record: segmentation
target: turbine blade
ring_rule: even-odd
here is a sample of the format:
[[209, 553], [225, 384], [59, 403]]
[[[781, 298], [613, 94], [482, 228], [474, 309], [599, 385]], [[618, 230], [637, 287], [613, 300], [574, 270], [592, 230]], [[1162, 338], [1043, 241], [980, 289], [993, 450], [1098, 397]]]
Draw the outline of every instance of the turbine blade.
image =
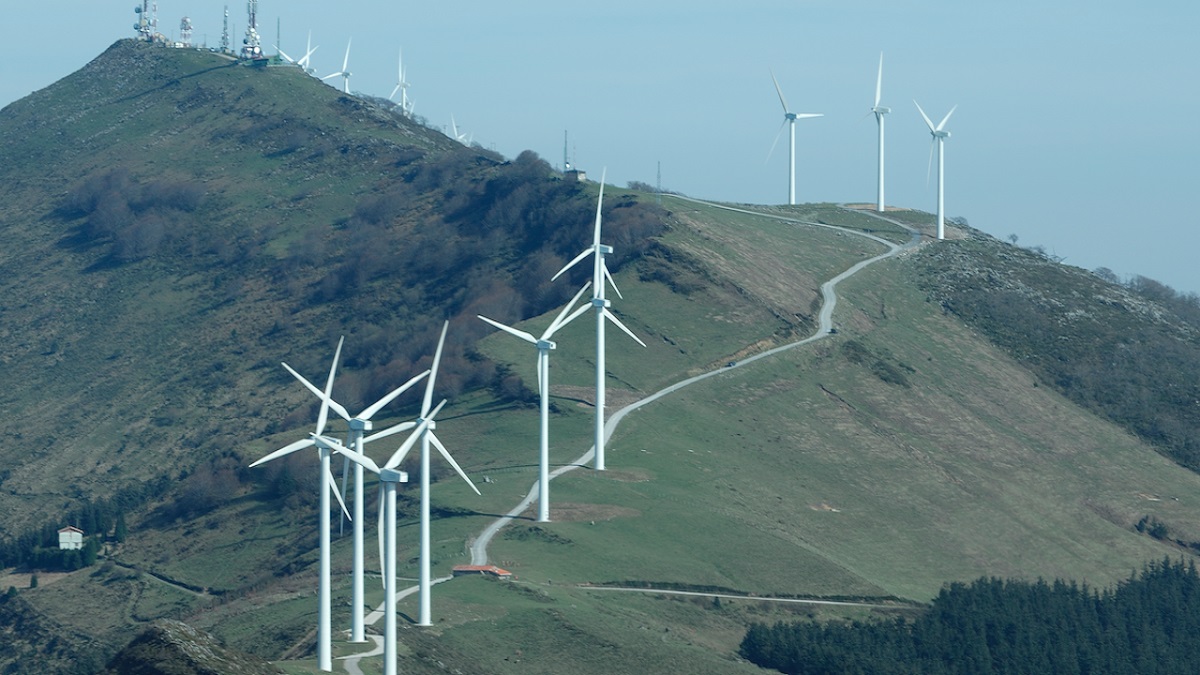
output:
[[478, 495], [482, 495], [478, 489], [461, 468], [438, 438], [433, 433], [429, 433], [429, 441], [434, 445], [446, 460], [472, 489]]
[[796, 119], [806, 119], [823, 117], [825, 115], [822, 113], [804, 113], [795, 115]]
[[366, 437], [362, 440], [364, 444], [393, 435], [397, 433], [411, 429], [415, 427], [416, 423], [412, 421], [407, 421], [388, 428]]
[[362, 412], [358, 417], [364, 420], [370, 420], [372, 416], [402, 393], [425, 377], [431, 373], [427, 370], [411, 379], [385, 396]]
[[646, 347], [645, 343], [640, 339], [621, 322], [616, 316], [606, 309], [603, 309], [602, 313], [604, 317], [611, 321], [619, 328], [642, 346]]
[[936, 129], [937, 131], [941, 131], [951, 116], [955, 111], [957, 107], [957, 103], [945, 116], [937, 126]]
[[334, 77], [342, 75], [342, 72], [336, 72], [331, 74], [321, 78], [319, 78], [323, 81], [325, 81]]
[[918, 103], [914, 99], [914, 103], [918, 109], [919, 112], [926, 123], [931, 133], [936, 130], [934, 125], [930, 119], [923, 110]]
[[388, 98], [390, 100], [392, 100], [397, 92], [401, 87], [401, 85], [397, 84], [392, 91]]
[[340, 491], [341, 497], [344, 503], [346, 495], [350, 464], [350, 460], [348, 456], [344, 456], [343, 461], [343, 467]]
[[789, 120], [785, 118], [779, 129], [766, 158], [765, 162], [769, 161], [769, 160], [773, 153], [774, 148], [776, 147], [781, 136], [785, 126], [788, 124]]
[[344, 341], [344, 335], [339, 340], [331, 367], [325, 388], [318, 420], [317, 429], [316, 433], [319, 435], [323, 433], [328, 417], [329, 404], [331, 400], [331, 395], [338, 363], [340, 359], [340, 354]]
[[539, 349], [538, 351], [536, 371], [538, 382], [538, 390], [539, 396], [549, 393], [545, 391], [545, 385], [542, 374], [543, 370], [543, 364], [547, 356], [547, 350]]
[[482, 315], [477, 315], [477, 317], [489, 324], [503, 331], [536, 345], [538, 341], [533, 335], [527, 332], [507, 326]]
[[623, 296], [619, 290], [612, 276], [607, 267], [606, 263], [602, 261], [602, 271], [604, 276], [613, 289], [617, 294], [619, 298], [623, 299]]
[[786, 115], [790, 111], [786, 102], [780, 86], [772, 71], [771, 72], [771, 76], [778, 94], [781, 104]]
[[883, 53], [881, 51], [879, 62], [876, 91], [875, 94], [874, 107], [878, 107], [881, 99]]
[[276, 44], [275, 47], [278, 53], [283, 59], [290, 63], [296, 63], [296, 61], [289, 56], [281, 49]]
[[448, 319], [444, 324], [438, 344], [425, 391], [422, 407], [422, 417], [429, 417], [428, 413], [432, 399], [433, 390], [441, 358], [448, 326]]
[[351, 37], [348, 41], [347, 48], [345, 54], [342, 70], [343, 74], [347, 71], [348, 67], [348, 61], [352, 39]]
[[601, 217], [605, 179], [606, 175], [606, 167], [603, 167], [595, 219], [593, 243], [593, 246], [597, 251], [600, 244], [601, 224]]
[[343, 513], [347, 520], [352, 520], [351, 516], [341, 495], [335, 486], [334, 479], [331, 470], [327, 470], [327, 477], [329, 481], [329, 488], [332, 493], [341, 507]]
[[[281, 364], [298, 380], [315, 395], [320, 399], [324, 400], [327, 398], [321, 390], [300, 375], [286, 363]], [[346, 409], [335, 401], [328, 399], [329, 406], [342, 417], [348, 421], [351, 417]]]
[[386, 591], [388, 585], [386, 577], [385, 544], [385, 502], [384, 487], [382, 482], [380, 482], [378, 491], [377, 506], [377, 538], [379, 554], [379, 560], [381, 572], [380, 576], [382, 584]]
[[380, 467], [369, 457], [352, 449], [345, 446], [336, 440], [328, 437], [314, 435], [312, 440], [314, 445], [319, 442], [329, 447], [332, 452], [339, 454], [352, 461], [375, 473], [379, 473]]
[[436, 416], [447, 402], [444, 399], [431, 413], [423, 418], [421, 422], [417, 425], [412, 433], [390, 458], [383, 468], [393, 469], [400, 465], [407, 454], [420, 436], [427, 430], [430, 423]]
[[267, 455], [252, 463], [248, 466], [254, 467], [304, 448], [314, 445], [316, 444], [311, 438], [296, 441]]
[[928, 160], [927, 165], [926, 188], [928, 188], [930, 179], [931, 170], [933, 153], [936, 142], [936, 138], [931, 138], [931, 143], [930, 147]]
[[542, 339], [547, 340], [560, 328], [568, 322], [563, 319], [572, 309], [591, 285], [591, 282], [586, 282], [567, 305], [563, 308], [543, 334]]
[[565, 272], [591, 254], [596, 250], [594, 247], [589, 247], [578, 255], [555, 274], [551, 279], [551, 282], [555, 280]]

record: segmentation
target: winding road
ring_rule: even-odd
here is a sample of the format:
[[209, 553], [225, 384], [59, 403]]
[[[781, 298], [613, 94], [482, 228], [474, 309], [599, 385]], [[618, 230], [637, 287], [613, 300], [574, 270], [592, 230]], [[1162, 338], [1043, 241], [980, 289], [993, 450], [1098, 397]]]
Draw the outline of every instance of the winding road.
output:
[[[822, 303], [816, 332], [805, 338], [747, 357], [730, 366], [723, 367], [680, 381], [626, 406], [612, 414], [605, 424], [604, 439], [606, 443], [626, 415], [681, 389], [734, 368], [739, 368], [759, 360], [828, 337], [833, 326], [832, 316], [837, 303], [836, 285], [870, 265], [916, 247], [921, 243], [921, 233], [905, 224], [873, 211], [851, 209], [847, 210], [879, 219], [908, 231], [911, 235], [909, 241], [898, 244], [866, 232], [699, 200], [677, 195], [663, 196], [704, 206], [811, 227], [825, 228], [875, 241], [888, 248], [884, 253], [861, 261], [821, 285]], [[505, 514], [487, 526], [470, 544], [471, 565], [486, 565], [488, 560], [487, 550], [491, 541], [500, 530], [527, 510], [538, 496], [538, 484], [536, 480], [522, 501]], [[549, 474], [551, 480], [571, 471], [584, 467], [594, 457], [594, 446], [573, 462], [560, 467]], [[381, 654], [382, 648], [378, 645], [372, 651], [343, 657], [347, 673], [361, 675], [358, 663], [361, 658]], [[600, 590], [665, 593], [726, 597], [744, 599], [740, 596], [688, 592], [595, 587]], [[866, 603], [852, 603], [831, 601], [763, 598], [755, 596], [754, 600], [772, 600], [817, 604], [873, 606]], [[365, 618], [367, 625], [374, 625], [383, 615], [382, 604]], [[398, 593], [397, 600], [417, 592], [418, 586], [413, 586]], [[433, 584], [443, 583], [453, 577], [433, 579]]]

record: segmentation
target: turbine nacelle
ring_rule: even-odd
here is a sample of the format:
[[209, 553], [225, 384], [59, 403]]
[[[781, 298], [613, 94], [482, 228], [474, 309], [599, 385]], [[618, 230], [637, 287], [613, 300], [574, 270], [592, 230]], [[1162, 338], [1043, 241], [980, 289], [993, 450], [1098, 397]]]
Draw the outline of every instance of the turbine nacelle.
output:
[[373, 425], [370, 420], [358, 418], [349, 419], [348, 425], [351, 430], [358, 431], [369, 431], [373, 429]]
[[536, 341], [536, 347], [540, 350], [551, 350], [556, 349], [556, 344], [554, 341], [543, 339]]
[[598, 308], [607, 308], [611, 306], [611, 302], [606, 298], [592, 298], [591, 301], [592, 306]]
[[378, 477], [381, 482], [389, 483], [408, 483], [408, 476], [407, 472], [384, 468], [379, 471]]
[[881, 106], [876, 106], [871, 108], [871, 112], [877, 115], [884, 115], [888, 114], [892, 111], [889, 107]]

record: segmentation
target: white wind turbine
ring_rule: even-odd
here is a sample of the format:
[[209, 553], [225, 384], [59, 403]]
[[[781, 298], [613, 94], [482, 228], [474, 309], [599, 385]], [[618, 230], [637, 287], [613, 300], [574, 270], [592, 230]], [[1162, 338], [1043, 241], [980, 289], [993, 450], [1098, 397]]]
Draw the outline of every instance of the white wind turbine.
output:
[[343, 89], [344, 93], [349, 94], [350, 90], [349, 84], [351, 73], [348, 69], [348, 60], [352, 39], [352, 37], [348, 42], [343, 64], [341, 70], [326, 76], [320, 79], [323, 81], [339, 76], [343, 77]]
[[871, 110], [877, 120], [878, 130], [878, 173], [877, 210], [881, 213], [885, 211], [885, 198], [884, 141], [885, 115], [890, 113], [892, 109], [880, 105], [882, 82], [882, 75], [883, 55], [881, 52], [879, 64], [874, 104]]
[[548, 429], [549, 409], [549, 352], [557, 347], [551, 339], [554, 333], [587, 311], [589, 305], [583, 305], [573, 312], [571, 311], [592, 282], [584, 285], [538, 338], [527, 332], [507, 326], [484, 316], [478, 315], [480, 319], [501, 330], [533, 344], [537, 350], [537, 372], [540, 400], [539, 508], [538, 513], [538, 522], [549, 522], [549, 433]]
[[305, 72], [309, 72], [309, 61], [316, 48], [311, 46], [311, 30], [308, 37], [305, 55], [299, 59], [294, 59], [288, 55], [277, 45], [274, 45], [279, 55], [287, 62], [298, 66]]
[[425, 384], [425, 400], [421, 402], [421, 417], [415, 419], [416, 428], [396, 453], [396, 464], [391, 466], [399, 466], [416, 440], [421, 441], [421, 556], [419, 584], [420, 588], [420, 612], [418, 626], [433, 626], [430, 605], [430, 446], [436, 447], [443, 457], [467, 483], [476, 495], [480, 494], [479, 490], [446, 449], [433, 432], [438, 427], [434, 419], [446, 401], [431, 410], [433, 399], [433, 385], [438, 376], [438, 366], [442, 361], [442, 350], [446, 340], [446, 329], [451, 325], [449, 321], [442, 324], [442, 336], [438, 340], [438, 350], [433, 355], [433, 364], [430, 369], [430, 377]]
[[406, 79], [406, 72], [403, 66], [402, 59], [402, 49], [399, 54], [398, 71], [398, 81], [388, 98], [392, 100], [399, 91], [401, 94], [401, 99], [399, 103], [401, 110], [404, 115], [411, 115], [411, 105], [408, 99], [407, 92], [409, 85]]
[[592, 244], [566, 265], [552, 277], [551, 282], [588, 256], [593, 255], [593, 272], [591, 284], [593, 292], [592, 305], [596, 313], [596, 415], [594, 429], [594, 470], [605, 470], [604, 435], [604, 417], [606, 388], [605, 339], [605, 320], [610, 321], [642, 346], [647, 346], [609, 311], [611, 304], [605, 296], [606, 283], [611, 284], [618, 297], [622, 297], [605, 263], [605, 255], [613, 253], [613, 247], [600, 243], [603, 192], [606, 168], [602, 173]]
[[[252, 463], [253, 467], [309, 447], [317, 447], [321, 465], [320, 474], [320, 499], [319, 522], [320, 556], [319, 611], [317, 643], [319, 668], [323, 671], [332, 671], [331, 604], [330, 558], [330, 510], [329, 493], [333, 493], [345, 512], [345, 504], [334, 487], [330, 466], [330, 455], [331, 447], [321, 436], [328, 420], [329, 401], [343, 340], [339, 340], [322, 399], [315, 434], [310, 438], [297, 441], [275, 451]], [[284, 363], [285, 368], [294, 374], [293, 370]]]
[[[914, 101], [932, 136], [932, 143], [936, 143], [938, 155], [937, 223], [937, 238], [940, 240], [944, 239], [944, 142], [951, 135], [949, 131], [943, 130], [946, 123], [958, 106], [956, 105], [950, 110], [936, 127], [918, 104]], [[931, 144], [930, 153], [930, 165], [932, 162], [932, 154], [933, 148]]]
[[[351, 416], [347, 410], [285, 364], [291, 373], [330, 408], [347, 422], [349, 428], [347, 446], [362, 454], [364, 444], [416, 427], [415, 423], [409, 422], [398, 424], [364, 438], [364, 432], [372, 430], [371, 418], [397, 397], [430, 373], [428, 371], [418, 374], [374, 403], [355, 416]], [[354, 554], [353, 558], [351, 642], [365, 642], [364, 625], [364, 534], [363, 468], [359, 463], [354, 465], [354, 510], [352, 518]], [[343, 494], [345, 489], [346, 467], [343, 467]], [[349, 464], [348, 456], [344, 461]]]
[[783, 95], [779, 84], [772, 71], [771, 75], [783, 109], [785, 117], [771, 149], [770, 155], [778, 141], [779, 136], [782, 132], [783, 125], [789, 125], [789, 143], [790, 147], [789, 158], [789, 205], [795, 205], [795, 123], [797, 119], [804, 119], [822, 117], [822, 113], [795, 113], [790, 110]]
[[469, 146], [471, 141], [470, 137], [465, 133], [460, 134], [453, 115], [452, 116], [452, 130], [454, 138], [463, 145]]

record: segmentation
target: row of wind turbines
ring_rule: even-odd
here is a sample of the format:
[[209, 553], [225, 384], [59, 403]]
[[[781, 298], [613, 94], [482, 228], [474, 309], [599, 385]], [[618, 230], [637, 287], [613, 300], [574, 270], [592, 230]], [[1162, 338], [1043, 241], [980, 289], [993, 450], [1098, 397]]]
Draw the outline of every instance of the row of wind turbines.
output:
[[[938, 180], [936, 221], [938, 240], [944, 239], [945, 234], [944, 195], [944, 141], [952, 135], [944, 127], [956, 109], [956, 105], [935, 125], [919, 104], [913, 100], [932, 137], [927, 177], [932, 164], [933, 149], [936, 144], [938, 159]], [[878, 136], [877, 211], [885, 212], [885, 116], [891, 112], [891, 108], [881, 105], [883, 74], [883, 54], [880, 53], [874, 102], [870, 110], [877, 122]], [[794, 113], [788, 105], [778, 81], [772, 72], [772, 77], [785, 117], [771, 149], [772, 153], [786, 124], [789, 128], [789, 162], [788, 205], [795, 205], [795, 168], [796, 164], [795, 145], [795, 124], [797, 120], [823, 117], [823, 113]]]
[[[431, 368], [410, 379], [355, 416], [331, 398], [343, 341], [338, 344], [324, 389], [320, 389], [284, 362], [283, 367], [321, 401], [315, 432], [268, 454], [249, 465], [254, 467], [301, 450], [315, 447], [320, 465], [319, 479], [320, 509], [318, 526], [320, 543], [317, 644], [318, 667], [323, 671], [332, 671], [332, 614], [330, 494], [335, 497], [353, 526], [353, 570], [350, 638], [352, 642], [365, 642], [364, 591], [364, 469], [376, 475], [380, 484], [377, 533], [384, 594], [384, 674], [395, 675], [397, 666], [396, 485], [409, 481], [407, 473], [399, 469], [409, 452], [420, 444], [420, 510], [419, 605], [418, 626], [431, 626], [430, 513], [430, 447], [435, 448], [477, 495], [481, 493], [436, 435], [436, 417], [447, 401], [432, 406], [433, 394], [449, 322], [443, 325]], [[604, 259], [614, 248], [600, 243], [604, 180], [602, 176], [591, 244], [552, 277], [551, 282], [590, 256], [592, 260], [592, 278], [586, 282], [539, 337], [480, 315], [482, 320], [507, 333], [536, 346], [539, 396], [539, 522], [550, 521], [549, 482], [549, 351], [555, 349], [554, 333], [592, 309], [596, 319], [596, 395], [594, 437], [594, 469], [605, 470], [604, 437], [606, 323], [612, 323], [644, 347], [644, 343], [610, 311], [611, 303], [604, 295], [608, 285], [621, 297]], [[426, 380], [419, 416], [373, 433], [372, 417], [422, 379]], [[344, 470], [352, 463], [354, 471], [353, 514], [335, 485], [331, 467], [333, 453], [343, 456]], [[365, 445], [407, 431], [409, 435], [382, 465], [365, 453]], [[345, 444], [326, 434], [330, 410], [347, 422], [347, 439]], [[591, 303], [576, 306], [590, 289]]]
[[[294, 59], [276, 45], [276, 50], [283, 61], [299, 67], [308, 74], [322, 81], [326, 81], [341, 78], [343, 94], [351, 95], [350, 82], [353, 73], [349, 68], [349, 60], [352, 43], [352, 37], [348, 40], [341, 69], [321, 77], [316, 76], [316, 71], [311, 64], [311, 57], [320, 46], [312, 47], [311, 32], [308, 37], [306, 51], [302, 57]], [[403, 50], [400, 48], [397, 69], [397, 81], [387, 100], [395, 104], [400, 113], [411, 118], [415, 111], [415, 102], [409, 97], [408, 90], [410, 86], [407, 77], [407, 71], [403, 62]], [[456, 121], [452, 114], [450, 129], [452, 137], [461, 144], [470, 146], [473, 139], [472, 135], [460, 131]], [[397, 94], [401, 94], [399, 100], [396, 99]]]
[[[307, 73], [322, 81], [327, 81], [340, 77], [342, 81], [342, 92], [350, 95], [350, 81], [353, 73], [349, 68], [349, 59], [352, 42], [352, 38], [348, 39], [342, 66], [339, 70], [322, 77], [317, 77], [315, 69], [311, 66], [311, 57], [320, 46], [312, 47], [312, 36], [309, 32], [305, 55], [296, 60], [287, 54], [277, 45], [275, 47], [281, 59], [288, 63], [298, 66]], [[407, 79], [407, 71], [403, 63], [403, 50], [399, 49], [399, 54], [397, 72], [397, 81], [388, 99], [396, 104], [402, 114], [406, 116], [412, 116], [416, 105], [408, 96], [409, 83]], [[397, 92], [401, 94], [400, 101], [395, 100]]]

